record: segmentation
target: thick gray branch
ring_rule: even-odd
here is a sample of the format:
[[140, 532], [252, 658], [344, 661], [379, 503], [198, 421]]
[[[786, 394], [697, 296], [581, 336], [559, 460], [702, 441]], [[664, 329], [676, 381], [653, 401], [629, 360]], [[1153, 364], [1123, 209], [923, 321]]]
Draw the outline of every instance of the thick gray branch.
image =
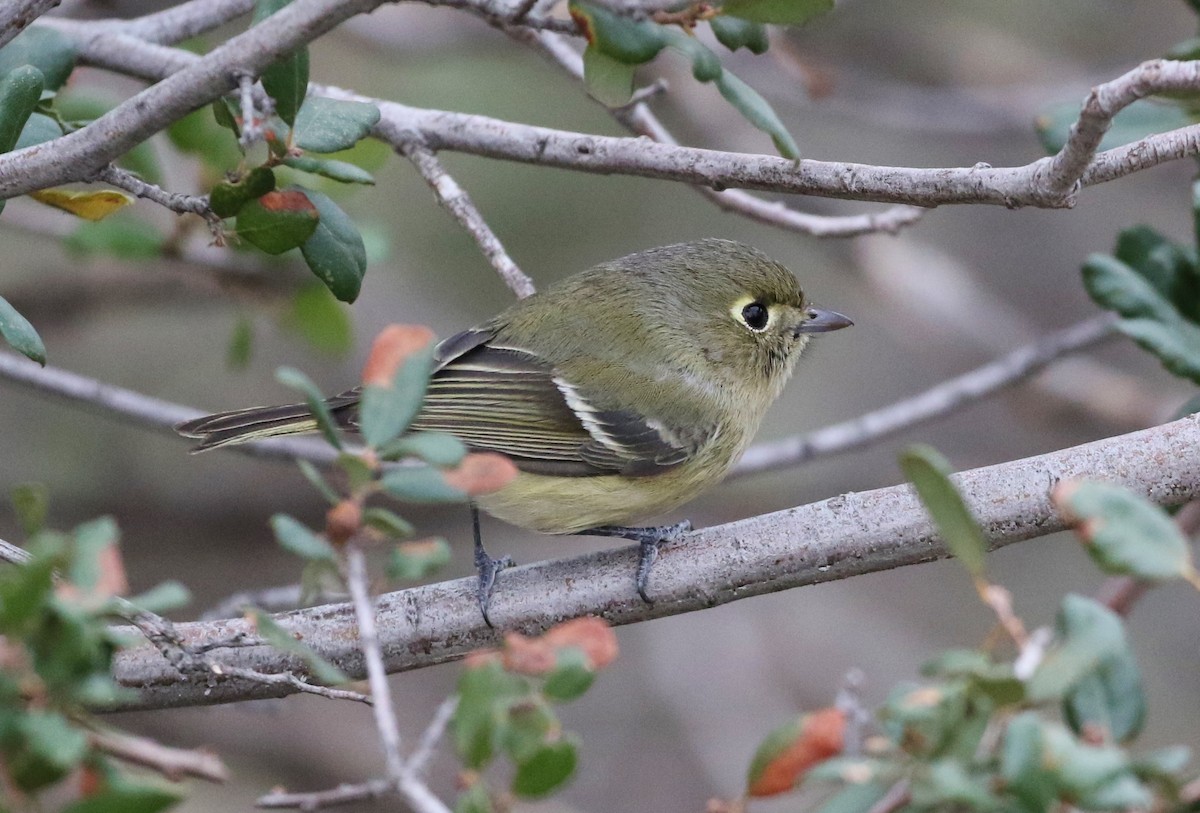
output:
[[[633, 581], [638, 549], [629, 547], [506, 570], [500, 578], [489, 612], [498, 629], [541, 630], [564, 618], [597, 614], [618, 625], [693, 611], [760, 594], [934, 560], [947, 555], [910, 487], [902, 485], [849, 495], [700, 530], [664, 548], [650, 580], [651, 606], [638, 600]], [[1085, 476], [1122, 484], [1162, 505], [1176, 505], [1200, 496], [1200, 417], [1191, 416], [1172, 423], [1044, 455], [964, 472], [955, 477], [993, 549], [1063, 529], [1047, 495], [1059, 480]], [[388, 671], [403, 671], [455, 659], [476, 648], [494, 644], [499, 633], [486, 625], [478, 610], [474, 579], [462, 579], [383, 595], [377, 601], [380, 642]], [[154, 708], [228, 702], [289, 693], [288, 687], [263, 686], [237, 680], [215, 682], [181, 677], [153, 647], [143, 646], [120, 652], [116, 662], [117, 680], [139, 692], [134, 708]], [[278, 619], [352, 676], [364, 675], [352, 608], [344, 603], [286, 613]], [[222, 653], [222, 661], [263, 671], [302, 670], [303, 665], [268, 647], [246, 647]], [[248, 631], [244, 620], [180, 624], [177, 629], [188, 643], [227, 638]]]
[[46, 12], [58, 6], [61, 0], [9, 0], [0, 6], [0, 48], [8, 43], [39, 17]]

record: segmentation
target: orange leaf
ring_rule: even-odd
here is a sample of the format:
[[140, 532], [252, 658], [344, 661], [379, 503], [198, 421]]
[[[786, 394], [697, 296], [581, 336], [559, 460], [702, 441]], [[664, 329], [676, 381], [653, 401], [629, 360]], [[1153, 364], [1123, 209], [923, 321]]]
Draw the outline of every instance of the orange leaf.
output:
[[293, 189], [291, 190], [274, 190], [262, 196], [259, 201], [263, 209], [274, 212], [281, 211], [310, 213], [315, 220], [320, 215], [314, 205], [302, 191]]
[[381, 331], [375, 339], [367, 361], [363, 370], [362, 380], [364, 385], [372, 385], [386, 388], [390, 387], [397, 371], [406, 359], [429, 345], [434, 339], [434, 333], [426, 326], [392, 324]]
[[515, 465], [505, 456], [495, 453], [473, 453], [467, 455], [458, 466], [445, 472], [442, 477], [448, 485], [473, 497], [497, 491], [512, 482], [519, 473]]
[[845, 713], [838, 708], [826, 708], [803, 717], [798, 721], [773, 732], [759, 749], [751, 766], [747, 794], [752, 797], [764, 797], [784, 793], [799, 785], [807, 771], [816, 764], [840, 753], [844, 745]]
[[618, 646], [615, 633], [603, 619], [592, 616], [561, 622], [542, 636], [557, 649], [575, 646], [584, 652], [594, 670], [602, 669], [613, 662], [618, 654]]

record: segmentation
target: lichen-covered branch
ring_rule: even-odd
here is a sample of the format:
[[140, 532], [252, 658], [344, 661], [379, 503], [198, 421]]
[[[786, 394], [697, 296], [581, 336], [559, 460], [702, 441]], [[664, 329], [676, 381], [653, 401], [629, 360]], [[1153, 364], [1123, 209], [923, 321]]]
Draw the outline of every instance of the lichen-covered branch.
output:
[[[595, 614], [619, 625], [703, 609], [747, 597], [939, 559], [948, 555], [910, 486], [900, 485], [834, 498], [697, 531], [664, 548], [649, 583], [652, 606], [639, 600], [633, 583], [638, 549], [629, 547], [505, 570], [500, 578], [489, 612], [497, 630], [539, 631], [564, 618]], [[1192, 416], [1164, 425], [1052, 453], [964, 472], [954, 477], [994, 549], [1063, 529], [1049, 499], [1050, 489], [1061, 480], [1085, 476], [1121, 484], [1161, 505], [1179, 505], [1200, 495], [1200, 417]], [[388, 671], [403, 671], [451, 660], [479, 647], [495, 644], [499, 633], [484, 622], [477, 605], [474, 579], [460, 579], [379, 596], [377, 603], [378, 632]], [[152, 708], [229, 702], [289, 693], [289, 689], [236, 680], [182, 678], [152, 646], [124, 650], [116, 660], [117, 679], [139, 693], [133, 707]], [[364, 675], [352, 607], [340, 603], [280, 615], [287, 627], [352, 676]], [[263, 671], [302, 670], [304, 665], [270, 647], [241, 647], [221, 653], [222, 662]], [[188, 641], [224, 640], [247, 630], [246, 621], [228, 620], [177, 625]]]

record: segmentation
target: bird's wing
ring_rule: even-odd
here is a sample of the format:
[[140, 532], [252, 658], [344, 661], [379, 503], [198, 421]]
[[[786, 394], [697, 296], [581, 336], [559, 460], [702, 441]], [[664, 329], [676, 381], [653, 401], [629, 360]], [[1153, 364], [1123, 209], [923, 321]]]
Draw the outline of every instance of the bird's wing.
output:
[[705, 428], [684, 431], [630, 410], [596, 408], [586, 392], [560, 374], [553, 366], [528, 349], [503, 344], [488, 328], [477, 328], [452, 336], [438, 346], [437, 365], [421, 410], [411, 428], [452, 432], [475, 450], [497, 451], [509, 456], [525, 472], [566, 476], [587, 476], [617, 473], [641, 477], [675, 466], [691, 457], [709, 435]]

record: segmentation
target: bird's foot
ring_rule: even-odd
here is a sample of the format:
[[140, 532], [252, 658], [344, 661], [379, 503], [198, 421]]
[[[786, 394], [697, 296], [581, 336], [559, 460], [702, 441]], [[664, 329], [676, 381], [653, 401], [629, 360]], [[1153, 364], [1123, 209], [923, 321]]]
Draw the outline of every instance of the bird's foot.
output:
[[504, 569], [512, 567], [515, 563], [511, 555], [493, 559], [487, 552], [482, 542], [478, 510], [473, 504], [471, 508], [474, 542], [474, 563], [478, 574], [477, 595], [478, 604], [485, 622], [489, 628], [493, 627], [489, 614], [490, 601], [495, 587], [497, 575]]
[[647, 604], [654, 604], [647, 592], [648, 578], [653, 565], [658, 558], [660, 547], [664, 544], [672, 542], [693, 530], [691, 522], [686, 520], [673, 525], [645, 527], [601, 526], [583, 531], [582, 534], [620, 538], [635, 541], [639, 544], [639, 558], [635, 583], [638, 594]]

